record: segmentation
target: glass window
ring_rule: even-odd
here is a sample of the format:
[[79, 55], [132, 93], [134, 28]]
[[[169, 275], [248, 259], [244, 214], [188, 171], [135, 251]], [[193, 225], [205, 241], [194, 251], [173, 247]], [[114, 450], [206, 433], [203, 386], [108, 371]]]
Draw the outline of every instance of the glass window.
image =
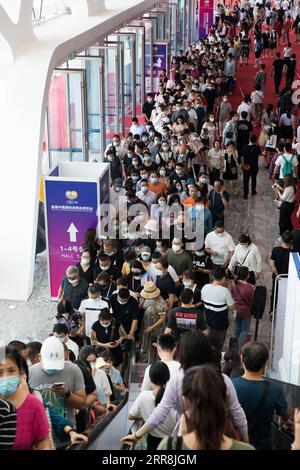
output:
[[40, 21], [49, 19], [54, 17], [68, 12], [68, 9], [63, 0], [34, 0], [33, 2], [32, 15], [33, 21]]

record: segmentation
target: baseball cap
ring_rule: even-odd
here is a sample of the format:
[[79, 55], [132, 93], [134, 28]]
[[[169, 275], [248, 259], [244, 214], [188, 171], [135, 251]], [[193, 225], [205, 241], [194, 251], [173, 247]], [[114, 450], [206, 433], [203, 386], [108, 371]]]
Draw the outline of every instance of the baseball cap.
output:
[[51, 370], [62, 370], [64, 367], [64, 349], [63, 345], [57, 337], [51, 336], [45, 340], [42, 346], [41, 351], [41, 356], [43, 363], [43, 368]]

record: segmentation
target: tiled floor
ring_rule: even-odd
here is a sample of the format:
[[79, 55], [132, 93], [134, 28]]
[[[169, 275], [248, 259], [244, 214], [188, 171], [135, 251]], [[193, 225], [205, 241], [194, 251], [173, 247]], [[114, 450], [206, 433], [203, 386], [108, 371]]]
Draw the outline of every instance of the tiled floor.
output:
[[[245, 231], [249, 233], [253, 241], [260, 248], [263, 260], [263, 270], [260, 283], [269, 287], [271, 282], [271, 277], [269, 263], [270, 252], [276, 241], [278, 234], [278, 212], [273, 203], [273, 193], [262, 161], [258, 177], [258, 193], [256, 197], [250, 196], [247, 201], [243, 201], [241, 190], [242, 185], [240, 180], [240, 196], [232, 198], [226, 217], [226, 229], [233, 237], [236, 243], [240, 234]], [[36, 340], [43, 341], [51, 330], [55, 313], [55, 304], [49, 301], [47, 272], [46, 267], [46, 257], [39, 255], [35, 273], [35, 286], [34, 291], [28, 303], [0, 301], [0, 339], [7, 342], [14, 338], [25, 341]], [[267, 305], [265, 316], [260, 325], [258, 338], [269, 343], [270, 333], [270, 324]], [[9, 307], [13, 304], [17, 308], [10, 310]]]

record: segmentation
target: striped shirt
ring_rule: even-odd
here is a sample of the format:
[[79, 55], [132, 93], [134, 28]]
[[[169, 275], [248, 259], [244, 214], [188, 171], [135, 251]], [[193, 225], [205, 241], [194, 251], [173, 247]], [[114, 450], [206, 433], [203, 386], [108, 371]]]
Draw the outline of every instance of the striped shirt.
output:
[[16, 411], [14, 406], [8, 402], [0, 398], [0, 450], [8, 450], [12, 449], [16, 433], [17, 423], [17, 418]]
[[227, 329], [229, 325], [228, 318], [228, 307], [234, 305], [234, 301], [229, 290], [225, 287], [217, 285], [210, 284], [206, 284], [201, 291], [201, 298], [204, 304], [207, 325], [211, 328], [215, 330], [221, 331]]

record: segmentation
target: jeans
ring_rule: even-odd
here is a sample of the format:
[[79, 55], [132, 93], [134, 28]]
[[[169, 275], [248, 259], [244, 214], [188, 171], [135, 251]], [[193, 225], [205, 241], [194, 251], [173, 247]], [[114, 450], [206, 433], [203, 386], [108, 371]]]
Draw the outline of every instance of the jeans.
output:
[[235, 334], [237, 338], [239, 347], [241, 349], [245, 343], [247, 337], [249, 333], [251, 324], [251, 318], [247, 319], [237, 316], [236, 319], [235, 324], [236, 328], [236, 332]]

